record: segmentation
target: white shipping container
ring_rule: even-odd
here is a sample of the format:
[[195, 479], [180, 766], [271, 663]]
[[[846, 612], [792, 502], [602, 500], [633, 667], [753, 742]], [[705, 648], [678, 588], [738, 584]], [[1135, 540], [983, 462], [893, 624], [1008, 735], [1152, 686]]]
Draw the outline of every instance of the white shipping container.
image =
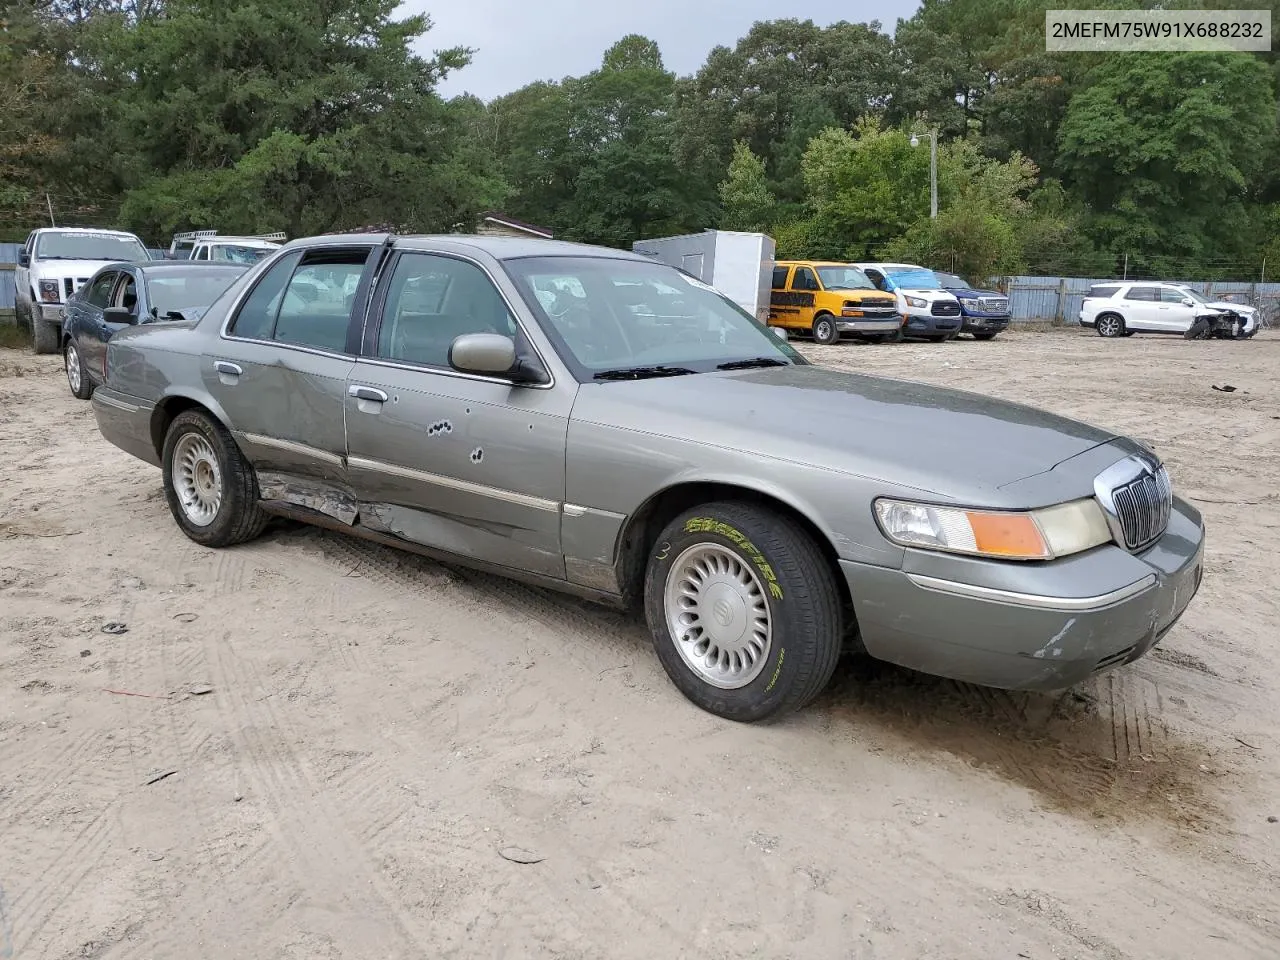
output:
[[713, 287], [765, 324], [768, 320], [775, 251], [774, 240], [766, 234], [734, 231], [707, 230], [700, 233], [635, 241], [633, 251], [685, 271]]

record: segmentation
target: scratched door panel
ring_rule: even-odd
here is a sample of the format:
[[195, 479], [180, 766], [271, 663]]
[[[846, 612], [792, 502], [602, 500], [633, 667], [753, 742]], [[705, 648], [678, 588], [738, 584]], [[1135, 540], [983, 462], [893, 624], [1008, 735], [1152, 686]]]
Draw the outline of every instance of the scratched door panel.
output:
[[349, 474], [360, 505], [361, 523], [441, 550], [559, 578], [565, 576], [560, 547], [560, 511], [564, 494], [566, 433], [572, 394], [558, 389], [540, 389], [361, 360], [352, 371], [350, 386], [386, 394], [385, 402], [347, 395]]

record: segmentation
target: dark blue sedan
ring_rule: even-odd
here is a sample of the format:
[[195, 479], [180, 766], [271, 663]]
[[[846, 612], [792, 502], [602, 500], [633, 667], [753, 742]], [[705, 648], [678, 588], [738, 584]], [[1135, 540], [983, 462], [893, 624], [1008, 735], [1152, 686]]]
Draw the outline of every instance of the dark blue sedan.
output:
[[187, 261], [154, 261], [143, 263], [113, 262], [101, 268], [66, 301], [61, 339], [68, 384], [74, 396], [86, 400], [103, 380], [107, 340], [123, 327], [169, 320], [195, 320], [249, 267], [242, 264], [220, 263], [194, 263]]

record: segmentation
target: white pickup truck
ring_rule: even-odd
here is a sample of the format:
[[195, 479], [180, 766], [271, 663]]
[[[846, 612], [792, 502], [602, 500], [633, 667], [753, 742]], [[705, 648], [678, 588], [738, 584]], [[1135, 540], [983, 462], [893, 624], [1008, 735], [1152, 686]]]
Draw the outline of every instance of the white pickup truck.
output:
[[63, 310], [68, 298], [102, 267], [109, 263], [148, 261], [152, 259], [146, 247], [135, 234], [121, 231], [92, 228], [49, 227], [37, 229], [29, 235], [20, 251], [15, 276], [15, 309], [18, 321], [31, 332], [36, 353], [58, 353]]

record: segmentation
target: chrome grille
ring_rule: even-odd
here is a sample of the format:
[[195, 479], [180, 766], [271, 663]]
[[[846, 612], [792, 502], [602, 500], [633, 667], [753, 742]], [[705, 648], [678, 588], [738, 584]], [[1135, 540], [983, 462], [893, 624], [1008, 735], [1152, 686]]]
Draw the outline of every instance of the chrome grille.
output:
[[979, 303], [981, 310], [986, 313], [1002, 314], [1008, 312], [1009, 303], [1007, 297], [981, 297]]
[[1153, 471], [1144, 470], [1138, 477], [1111, 490], [1111, 499], [1125, 547], [1133, 551], [1148, 545], [1163, 534], [1169, 522], [1172, 508], [1172, 490], [1170, 478], [1164, 466], [1160, 466]]

